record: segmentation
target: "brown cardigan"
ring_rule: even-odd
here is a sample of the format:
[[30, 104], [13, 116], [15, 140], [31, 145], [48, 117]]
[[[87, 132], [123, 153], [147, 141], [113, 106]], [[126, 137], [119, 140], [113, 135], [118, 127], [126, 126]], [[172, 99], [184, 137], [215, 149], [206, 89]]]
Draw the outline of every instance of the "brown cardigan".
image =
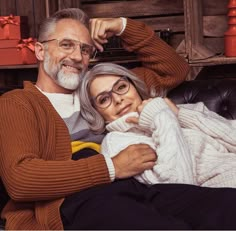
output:
[[[71, 161], [71, 154], [70, 137], [66, 126], [51, 104], [48, 99], [29, 82], [25, 82], [24, 89], [11, 91], [1, 96], [0, 101], [0, 172], [2, 180], [11, 199], [7, 204], [2, 213], [2, 218], [6, 220], [6, 229], [22, 229], [27, 230], [31, 229], [56, 230], [63, 229], [59, 209], [64, 197], [84, 189], [101, 184], [110, 183], [109, 175], [103, 155], [97, 155], [89, 158], [76, 161]], [[169, 89], [174, 87], [181, 83], [185, 78], [188, 72], [189, 68], [187, 64], [181, 57], [176, 54], [174, 50], [153, 34], [155, 33], [143, 23], [128, 19], [126, 28], [122, 36], [124, 47], [128, 50], [137, 52], [144, 67], [135, 68], [134, 72], [144, 79], [148, 86], [154, 86], [158, 89], [162, 87]]]

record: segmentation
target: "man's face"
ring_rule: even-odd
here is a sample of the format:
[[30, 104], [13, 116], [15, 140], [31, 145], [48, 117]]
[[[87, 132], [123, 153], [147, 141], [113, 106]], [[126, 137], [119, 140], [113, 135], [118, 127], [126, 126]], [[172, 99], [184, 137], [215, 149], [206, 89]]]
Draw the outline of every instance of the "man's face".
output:
[[[78, 44], [82, 43], [87, 44], [92, 46], [91, 38], [89, 32], [86, 27], [82, 24], [75, 20], [69, 19], [63, 19], [58, 22], [56, 26], [53, 34], [49, 36], [48, 40], [52, 40], [45, 44], [45, 51], [43, 65], [45, 71], [57, 84], [66, 89], [73, 90], [77, 89], [80, 80], [83, 75], [87, 69], [89, 62], [90, 56], [85, 54], [81, 53], [81, 46]], [[67, 49], [67, 47], [71, 46], [69, 41], [78, 41], [81, 43], [75, 43], [77, 44], [74, 49]]]

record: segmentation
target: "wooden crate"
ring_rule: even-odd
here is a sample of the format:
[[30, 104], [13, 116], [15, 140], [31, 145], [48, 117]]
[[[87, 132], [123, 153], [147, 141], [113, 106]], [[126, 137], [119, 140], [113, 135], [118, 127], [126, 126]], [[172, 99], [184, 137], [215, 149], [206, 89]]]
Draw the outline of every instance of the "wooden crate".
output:
[[228, 26], [227, 22], [228, 18], [227, 16], [228, 10], [227, 6], [228, 4], [228, 0], [184, 0], [185, 22], [185, 47], [188, 58], [190, 65], [195, 66], [206, 66], [215, 65], [236, 63], [236, 58], [233, 57], [229, 58], [224, 56], [224, 32], [226, 31]]

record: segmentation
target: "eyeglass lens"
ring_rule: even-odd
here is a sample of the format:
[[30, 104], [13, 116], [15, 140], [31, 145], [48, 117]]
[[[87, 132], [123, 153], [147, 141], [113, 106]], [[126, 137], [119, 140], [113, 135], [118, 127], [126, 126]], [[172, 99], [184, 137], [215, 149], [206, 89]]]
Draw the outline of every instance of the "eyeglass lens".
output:
[[69, 54], [75, 51], [78, 46], [80, 46], [81, 54], [90, 56], [91, 58], [93, 55], [93, 54], [95, 51], [94, 47], [88, 44], [82, 43], [78, 41], [69, 39], [62, 39], [64, 40], [59, 40], [59, 46], [64, 52]]
[[99, 108], [104, 108], [109, 107], [112, 101], [112, 92], [118, 94], [118, 95], [122, 95], [128, 92], [130, 85], [129, 81], [126, 79], [123, 78], [119, 80], [113, 85], [112, 90], [111, 90], [108, 92], [104, 92], [100, 94], [95, 98], [95, 102], [96, 106], [101, 107]]

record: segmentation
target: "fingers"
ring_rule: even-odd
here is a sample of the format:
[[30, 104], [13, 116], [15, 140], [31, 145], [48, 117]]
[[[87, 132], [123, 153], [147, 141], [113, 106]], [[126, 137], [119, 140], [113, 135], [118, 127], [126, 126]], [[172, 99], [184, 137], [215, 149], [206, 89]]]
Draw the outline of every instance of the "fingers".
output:
[[141, 113], [144, 108], [149, 102], [153, 100], [153, 98], [148, 98], [150, 99], [144, 100], [143, 99], [142, 104], [137, 107], [137, 110], [139, 114]]
[[102, 52], [104, 49], [103, 50], [103, 45], [107, 43], [109, 38], [114, 35], [115, 35], [121, 31], [123, 27], [122, 19], [118, 18], [94, 18], [90, 20], [90, 30], [91, 36], [97, 49]]
[[[142, 111], [147, 104], [152, 100], [154, 99], [152, 98], [150, 98], [146, 100], [143, 100], [141, 104], [137, 107], [137, 111], [140, 115]], [[137, 124], [139, 123], [139, 118], [135, 117], [128, 117], [125, 121], [128, 123], [132, 123]]]
[[107, 35], [106, 32], [105, 27], [101, 20], [93, 19], [91, 20], [90, 21], [90, 30], [91, 36], [95, 46], [101, 53], [104, 50], [102, 45], [108, 42], [107, 37], [106, 39]]
[[142, 160], [142, 162], [155, 162], [157, 159], [157, 155], [155, 151], [148, 145], [144, 144], [136, 144], [137, 145], [134, 145], [135, 150], [136, 148], [136, 152], [138, 152], [139, 156]]
[[116, 178], [120, 179], [130, 177], [139, 174], [148, 169], [149, 169], [153, 168], [156, 163], [157, 156], [153, 149], [148, 146], [149, 145], [143, 144], [134, 144], [136, 145], [131, 145], [119, 153], [119, 154], [112, 158], [112, 159], [115, 169]]
[[129, 117], [125, 120], [127, 123], [131, 123], [138, 124], [139, 120], [139, 118], [135, 117]]
[[164, 98], [164, 100], [169, 107], [175, 114], [177, 116], [178, 116], [179, 110], [179, 109], [173, 101], [172, 101], [168, 98]]

